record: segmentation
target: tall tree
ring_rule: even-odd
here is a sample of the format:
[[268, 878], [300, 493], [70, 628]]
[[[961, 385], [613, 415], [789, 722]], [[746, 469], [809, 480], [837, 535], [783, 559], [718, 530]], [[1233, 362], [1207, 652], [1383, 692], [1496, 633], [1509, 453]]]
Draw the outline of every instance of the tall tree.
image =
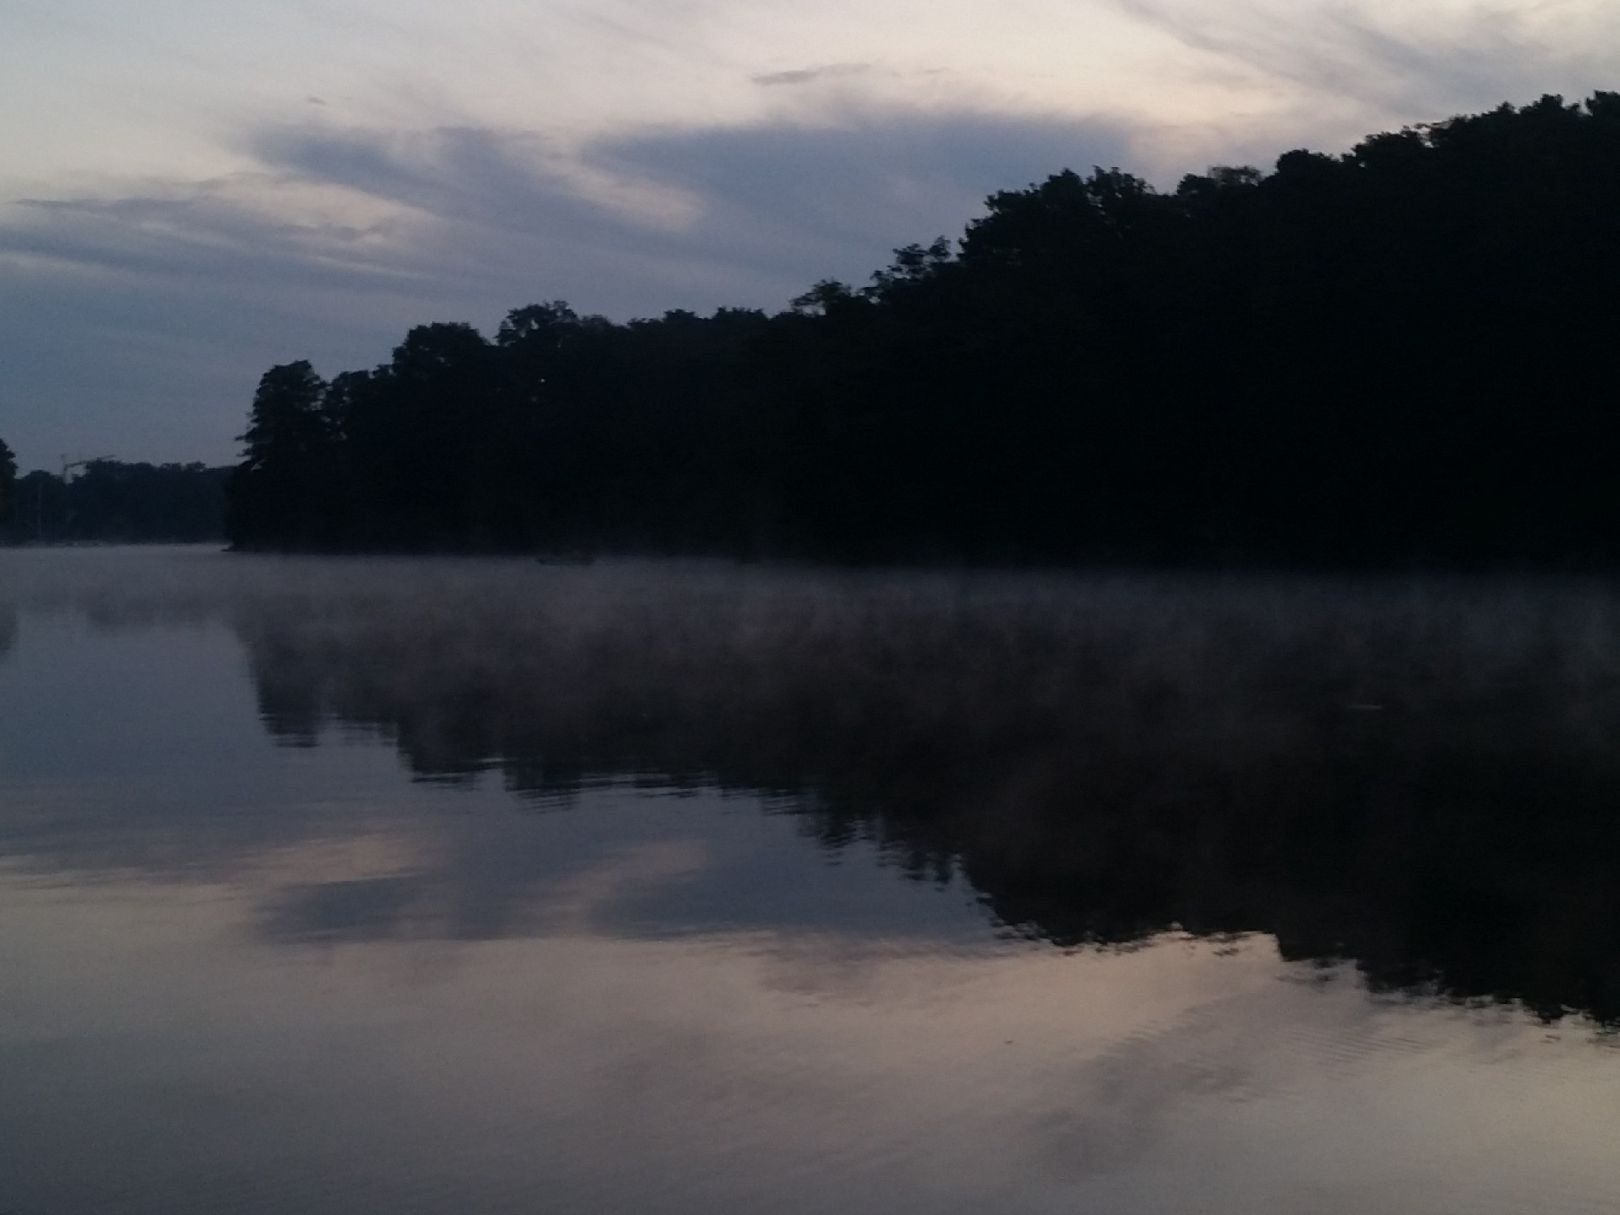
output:
[[239, 440], [244, 443], [244, 470], [275, 474], [298, 467], [307, 461], [311, 453], [325, 446], [331, 432], [320, 405], [326, 386], [307, 361], [299, 361], [271, 368], [261, 378], [251, 410], [249, 427]]
[[251, 409], [248, 429], [241, 437], [244, 457], [229, 484], [229, 526], [233, 541], [250, 546], [297, 546], [330, 542], [336, 522], [331, 509], [337, 490], [336, 444], [338, 436], [323, 402], [327, 386], [306, 360], [273, 367], [262, 376]]
[[14, 454], [4, 441], [0, 439], [0, 523], [8, 522], [14, 510], [16, 473], [16, 464]]

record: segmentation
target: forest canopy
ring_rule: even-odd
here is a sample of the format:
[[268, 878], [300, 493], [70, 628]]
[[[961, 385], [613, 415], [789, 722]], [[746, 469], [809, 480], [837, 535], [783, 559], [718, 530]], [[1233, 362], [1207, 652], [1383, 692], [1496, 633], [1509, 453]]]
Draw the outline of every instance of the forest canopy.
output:
[[202, 463], [156, 465], [105, 458], [74, 462], [58, 474], [36, 469], [18, 478], [0, 442], [0, 543], [206, 542], [223, 539], [225, 488], [230, 469], [205, 467]]
[[1620, 94], [1601, 92], [1573, 105], [1558, 97], [1371, 136], [1343, 155], [1286, 151], [1271, 169], [1216, 167], [1165, 192], [1117, 168], [1059, 172], [1039, 183], [994, 194], [960, 238], [904, 247], [864, 285], [820, 281], [776, 315], [737, 308], [615, 323], [551, 301], [512, 310], [491, 340], [464, 323], [414, 327], [383, 365], [323, 379], [306, 361], [273, 367], [260, 382], [229, 491], [229, 536], [241, 548], [666, 552], [877, 560], [1250, 562], [1328, 564], [1613, 563], [1620, 521], [1611, 468], [1617, 442], [1610, 353], [1620, 306]]

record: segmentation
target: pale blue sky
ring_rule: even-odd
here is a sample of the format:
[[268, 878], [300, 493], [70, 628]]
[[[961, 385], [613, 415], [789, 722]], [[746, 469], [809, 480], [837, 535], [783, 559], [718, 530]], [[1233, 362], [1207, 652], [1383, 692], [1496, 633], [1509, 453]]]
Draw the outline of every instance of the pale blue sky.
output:
[[989, 191], [1023, 185], [1065, 166], [1120, 165], [1164, 185], [1209, 163], [1269, 162], [1290, 146], [1340, 151], [1362, 134], [1513, 100], [1620, 87], [1620, 6], [1603, 0], [1399, 3], [1387, 0], [778, 0], [256, 0], [0, 0], [0, 302], [0, 431], [28, 466], [54, 466], [62, 453], [219, 462], [231, 459], [256, 379], [270, 364], [307, 356], [326, 374], [380, 362], [411, 323], [463, 319], [490, 331], [508, 308], [554, 297], [617, 318], [728, 304], [777, 308], [818, 277], [866, 278], [896, 245], [959, 232]]

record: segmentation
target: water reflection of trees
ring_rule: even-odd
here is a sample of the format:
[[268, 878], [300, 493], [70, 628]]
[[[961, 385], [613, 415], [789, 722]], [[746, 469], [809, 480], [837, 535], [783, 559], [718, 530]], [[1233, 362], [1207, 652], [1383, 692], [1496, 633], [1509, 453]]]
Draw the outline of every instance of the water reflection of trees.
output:
[[499, 588], [474, 582], [409, 599], [379, 598], [363, 612], [318, 600], [251, 601], [236, 614], [256, 675], [265, 724], [282, 740], [310, 744], [333, 722], [389, 736], [416, 775], [452, 780], [495, 769], [517, 795], [565, 796], [591, 778], [636, 775], [802, 794], [807, 825], [830, 847], [865, 836], [912, 876], [962, 872], [1001, 921], [1061, 944], [1128, 942], [1175, 924], [1197, 933], [1272, 932], [1289, 958], [1354, 958], [1377, 988], [1431, 988], [1459, 998], [1517, 996], [1548, 1017], [1572, 1007], [1620, 1020], [1620, 900], [1608, 859], [1620, 853], [1620, 762], [1610, 745], [1620, 714], [1620, 616], [1604, 591], [1549, 587], [1504, 599], [1481, 583], [1410, 591], [1387, 587], [976, 581], [689, 576], [661, 584], [560, 570], [549, 580]]

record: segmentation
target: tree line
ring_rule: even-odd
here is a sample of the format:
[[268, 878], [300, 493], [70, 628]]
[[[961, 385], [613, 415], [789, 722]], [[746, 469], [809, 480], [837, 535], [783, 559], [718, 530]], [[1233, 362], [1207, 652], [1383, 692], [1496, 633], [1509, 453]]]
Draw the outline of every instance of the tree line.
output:
[[18, 477], [13, 453], [0, 441], [0, 543], [149, 542], [204, 542], [224, 539], [225, 487], [232, 470], [197, 463], [156, 465], [110, 459], [94, 459], [58, 474], [36, 469]]
[[1556, 96], [1369, 137], [1341, 156], [1290, 150], [1271, 169], [1217, 167], [1164, 192], [1117, 168], [1071, 171], [992, 197], [958, 240], [908, 246], [863, 286], [823, 280], [778, 314], [734, 308], [617, 323], [551, 301], [511, 311], [491, 339], [459, 322], [414, 327], [383, 365], [322, 379], [306, 361], [274, 366], [260, 382], [229, 491], [229, 537], [241, 548], [676, 552], [876, 560], [1244, 562], [1326, 564], [1612, 563], [1620, 530], [1610, 470], [1618, 434], [1608, 353], [1620, 306], [1620, 94], [1601, 92], [1575, 104]]

